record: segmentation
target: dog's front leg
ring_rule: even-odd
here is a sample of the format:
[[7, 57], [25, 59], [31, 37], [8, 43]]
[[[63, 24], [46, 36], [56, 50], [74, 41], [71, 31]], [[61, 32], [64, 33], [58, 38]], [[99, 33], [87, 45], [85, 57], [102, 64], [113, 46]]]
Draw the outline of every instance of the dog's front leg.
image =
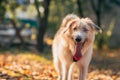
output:
[[61, 63], [58, 58], [54, 58], [54, 64], [55, 68], [58, 73], [58, 79], [56, 80], [62, 80], [62, 71], [61, 66], [62, 68]]
[[62, 73], [63, 71], [62, 76], [62, 80], [68, 80], [68, 76], [69, 66], [67, 65], [62, 65]]
[[75, 66], [75, 62], [71, 64], [69, 69], [68, 80], [73, 80], [73, 75]]
[[86, 78], [87, 73], [88, 69], [87, 67], [81, 67], [83, 68], [79, 68], [79, 80], [85, 80]]

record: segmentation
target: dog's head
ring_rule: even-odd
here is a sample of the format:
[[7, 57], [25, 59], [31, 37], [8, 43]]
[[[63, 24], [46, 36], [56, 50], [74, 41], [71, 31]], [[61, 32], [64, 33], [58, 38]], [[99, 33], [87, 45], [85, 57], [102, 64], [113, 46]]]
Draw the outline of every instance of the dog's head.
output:
[[73, 15], [67, 15], [64, 19], [62, 23], [62, 27], [61, 27], [63, 32], [63, 36], [65, 33], [65, 36], [69, 36], [67, 37], [72, 39], [72, 41], [74, 41], [76, 49], [75, 48], [75, 53], [73, 57], [73, 61], [78, 61], [82, 56], [83, 55], [90, 44], [91, 43], [93, 43], [95, 34], [95, 31], [97, 31], [101, 33], [102, 32], [101, 28], [94, 24], [92, 20], [88, 18], [81, 18], [81, 19], [75, 15], [71, 14]]
[[70, 37], [76, 42], [83, 42], [81, 43], [85, 42], [86, 39], [91, 40], [93, 41], [94, 39], [94, 35], [95, 31], [97, 31], [101, 33], [102, 32], [101, 28], [94, 24], [92, 20], [88, 18], [83, 18], [79, 19], [81, 18], [74, 16], [77, 17], [70, 20], [67, 22], [66, 23], [66, 24], [63, 30], [64, 34], [66, 34]]

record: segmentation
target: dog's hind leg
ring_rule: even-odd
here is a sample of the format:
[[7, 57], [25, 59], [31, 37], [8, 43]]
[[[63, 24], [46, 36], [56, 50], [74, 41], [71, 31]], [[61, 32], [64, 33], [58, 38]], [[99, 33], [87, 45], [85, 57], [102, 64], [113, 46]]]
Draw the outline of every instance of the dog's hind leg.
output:
[[54, 64], [55, 68], [58, 73], [58, 80], [62, 80], [62, 73], [61, 64], [59, 60], [60, 59], [55, 59], [54, 57]]

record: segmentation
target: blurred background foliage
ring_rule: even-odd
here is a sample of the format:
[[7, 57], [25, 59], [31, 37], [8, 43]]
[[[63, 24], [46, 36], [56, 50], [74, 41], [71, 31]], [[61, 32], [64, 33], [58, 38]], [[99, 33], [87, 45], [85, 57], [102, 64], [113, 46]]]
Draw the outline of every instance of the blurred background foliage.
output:
[[[120, 10], [119, 12], [120, 5], [120, 1], [118, 0], [0, 0], [0, 42], [1, 47], [9, 47], [16, 42], [16, 36], [19, 41], [17, 41], [17, 43], [23, 44], [21, 45], [23, 46], [27, 46], [24, 44], [28, 43], [27, 44], [36, 46], [39, 51], [43, 51], [44, 49], [45, 48], [51, 46], [54, 35], [58, 29], [64, 16], [71, 13], [79, 15], [81, 17], [90, 17], [96, 24], [102, 28], [104, 29], [103, 34], [98, 34], [96, 37], [95, 45], [95, 49], [100, 49], [119, 48], [120, 46], [120, 37], [119, 39], [120, 31], [119, 33], [120, 26], [119, 28], [120, 22], [119, 18], [120, 16]], [[5, 30], [3, 30], [3, 28], [8, 27], [7, 30], [11, 29], [10, 28], [10, 24], [14, 30], [15, 33], [14, 33], [11, 38], [11, 35], [3, 34], [1, 31], [4, 31], [6, 34]], [[7, 41], [9, 36], [9, 41], [5, 42], [5, 39], [7, 35]], [[9, 46], [7, 45], [5, 45], [9, 43]], [[4, 45], [3, 43], [4, 41]]]

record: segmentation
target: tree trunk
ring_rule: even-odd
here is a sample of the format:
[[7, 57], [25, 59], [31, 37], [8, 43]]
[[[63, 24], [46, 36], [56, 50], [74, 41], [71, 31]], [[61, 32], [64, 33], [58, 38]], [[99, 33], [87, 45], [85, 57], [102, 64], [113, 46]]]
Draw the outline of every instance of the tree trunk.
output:
[[45, 19], [41, 19], [40, 24], [39, 22], [39, 27], [37, 37], [37, 48], [41, 53], [43, 51], [44, 47], [44, 36], [46, 29], [47, 26], [45, 21], [43, 20]]
[[12, 23], [13, 27], [16, 31], [16, 34], [15, 34], [19, 39], [22, 45], [24, 44], [24, 40], [21, 35], [20, 32], [20, 31], [17, 27], [15, 21], [12, 19], [10, 19], [11, 23]]
[[42, 18], [39, 10], [39, 4], [38, 6], [37, 0], [35, 0], [35, 5], [38, 13], [39, 27], [37, 37], [37, 48], [41, 53], [44, 49], [44, 34], [45, 34], [48, 22], [49, 8], [50, 0], [44, 0], [43, 2], [43, 6], [45, 10], [44, 12], [44, 16]]
[[[97, 0], [97, 3], [96, 4], [94, 0], [89, 1], [91, 2], [91, 5], [96, 16], [96, 19], [97, 19], [97, 25], [100, 27], [101, 27], [101, 4], [102, 4], [102, 0]], [[97, 4], [97, 5], [96, 5]]]
[[83, 11], [81, 3], [81, 0], [77, 0], [78, 10], [80, 16], [83, 17], [84, 17]]
[[[101, 26], [101, 10], [102, 4], [102, 0], [97, 0], [97, 2], [96, 4], [94, 0], [91, 0], [91, 5], [96, 16], [97, 22], [97, 24], [100, 28]], [[101, 34], [98, 36], [97, 35], [98, 41], [97, 43], [99, 44], [97, 44], [98, 48], [102, 49], [104, 41], [103, 36], [105, 35]]]
[[100, 28], [101, 26], [101, 5], [102, 1], [100, 0], [98, 0], [98, 4], [97, 2], [98, 8], [96, 12], [97, 20], [97, 24]]

